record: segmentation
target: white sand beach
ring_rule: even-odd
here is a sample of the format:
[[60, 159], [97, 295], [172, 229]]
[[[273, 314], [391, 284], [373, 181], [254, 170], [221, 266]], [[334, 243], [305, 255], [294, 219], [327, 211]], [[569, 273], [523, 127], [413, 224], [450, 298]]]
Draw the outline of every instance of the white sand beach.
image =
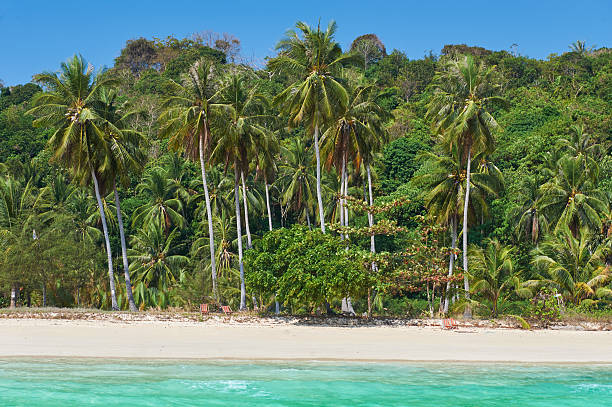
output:
[[196, 322], [67, 320], [39, 319], [0, 319], [0, 357], [81, 357], [126, 358], [292, 360], [422, 361], [565, 363], [612, 363], [612, 331], [545, 330], [525, 331], [513, 329], [465, 328], [454, 331], [446, 331], [437, 327], [344, 327], [312, 326], [289, 324], [225, 323], [217, 321]]

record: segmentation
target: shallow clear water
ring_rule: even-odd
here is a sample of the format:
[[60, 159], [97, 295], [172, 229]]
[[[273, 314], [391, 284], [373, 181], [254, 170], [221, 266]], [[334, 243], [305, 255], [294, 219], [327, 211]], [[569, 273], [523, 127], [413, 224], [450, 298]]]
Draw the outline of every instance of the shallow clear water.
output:
[[555, 365], [437, 364], [306, 362], [195, 362], [51, 359], [46, 360], [0, 359], [0, 406], [216, 406], [440, 406], [612, 406], [612, 366]]

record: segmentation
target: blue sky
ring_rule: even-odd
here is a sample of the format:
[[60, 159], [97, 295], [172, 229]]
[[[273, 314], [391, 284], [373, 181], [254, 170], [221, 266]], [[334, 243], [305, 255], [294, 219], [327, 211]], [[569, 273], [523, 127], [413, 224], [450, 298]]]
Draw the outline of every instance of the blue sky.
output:
[[582, 40], [591, 45], [612, 47], [612, 0], [552, 1], [545, 0], [481, 1], [431, 1], [360, 1], [236, 1], [178, 0], [166, 1], [114, 0], [80, 1], [0, 0], [0, 78], [7, 86], [28, 82], [33, 74], [48, 70], [57, 70], [60, 62], [77, 52], [97, 67], [110, 66], [127, 39], [142, 37], [186, 36], [194, 32], [209, 30], [234, 34], [242, 41], [243, 56], [259, 61], [274, 53], [273, 48], [284, 32], [300, 20], [315, 24], [320, 18], [323, 25], [334, 18], [339, 26], [337, 39], [345, 48], [356, 36], [366, 33], [376, 33], [390, 51], [396, 47], [412, 58], [419, 58], [430, 50], [436, 53], [447, 43], [465, 43], [496, 50], [507, 49], [514, 43], [518, 44], [518, 52], [531, 57], [546, 58], [549, 54], [565, 52], [573, 41]]

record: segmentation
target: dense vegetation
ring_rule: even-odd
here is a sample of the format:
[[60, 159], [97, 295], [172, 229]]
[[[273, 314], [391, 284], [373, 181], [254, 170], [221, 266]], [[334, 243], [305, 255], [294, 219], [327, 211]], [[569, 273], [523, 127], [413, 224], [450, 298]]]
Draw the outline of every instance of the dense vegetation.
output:
[[130, 39], [111, 69], [95, 71], [79, 54], [62, 64], [60, 71], [35, 75], [32, 83], [0, 89], [0, 305], [101, 307], [105, 309], [192, 308], [203, 302], [230, 304], [235, 308], [294, 313], [335, 312], [416, 315], [458, 313], [481, 316], [551, 314], [550, 306], [562, 303], [587, 311], [611, 309], [612, 220], [612, 52], [605, 48], [594, 50], [577, 41], [566, 53], [538, 60], [511, 53], [461, 45], [446, 45], [439, 54], [411, 61], [398, 49], [389, 53], [375, 34], [360, 35], [346, 52], [334, 41], [335, 23], [324, 30], [299, 23], [277, 45], [278, 54], [261, 70], [239, 63], [240, 42], [237, 38], [206, 33], [187, 39]]

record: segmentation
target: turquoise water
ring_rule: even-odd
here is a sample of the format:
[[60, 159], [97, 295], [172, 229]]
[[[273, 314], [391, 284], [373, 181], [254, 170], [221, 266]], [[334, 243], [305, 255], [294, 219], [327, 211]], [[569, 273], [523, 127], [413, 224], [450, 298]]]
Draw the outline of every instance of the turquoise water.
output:
[[296, 362], [149, 362], [115, 360], [76, 360], [72, 359], [26, 360], [0, 360], [0, 406], [238, 406], [547, 406], [612, 406], [612, 366], [555, 365], [435, 364]]

